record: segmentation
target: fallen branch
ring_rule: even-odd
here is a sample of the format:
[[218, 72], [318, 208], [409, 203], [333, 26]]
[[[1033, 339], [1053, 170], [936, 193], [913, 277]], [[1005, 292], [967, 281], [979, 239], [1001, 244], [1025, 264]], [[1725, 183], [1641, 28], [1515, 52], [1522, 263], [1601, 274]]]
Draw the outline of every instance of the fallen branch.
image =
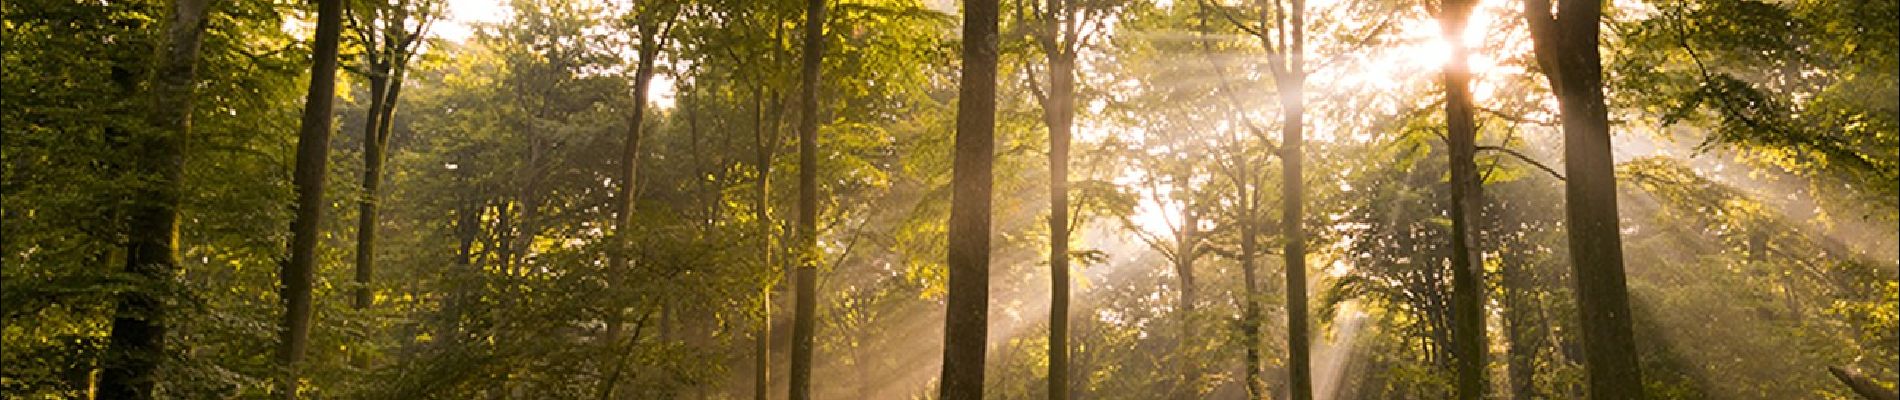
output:
[[1836, 366], [1829, 366], [1828, 370], [1832, 375], [1850, 388], [1858, 395], [1868, 400], [1900, 400], [1900, 393], [1882, 387], [1863, 375], [1855, 371]]

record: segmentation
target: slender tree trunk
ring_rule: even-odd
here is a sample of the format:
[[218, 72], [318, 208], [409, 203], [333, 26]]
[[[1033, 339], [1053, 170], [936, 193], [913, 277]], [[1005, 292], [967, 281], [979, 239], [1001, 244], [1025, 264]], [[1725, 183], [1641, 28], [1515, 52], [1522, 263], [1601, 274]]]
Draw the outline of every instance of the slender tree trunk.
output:
[[999, 6], [997, 0], [965, 0], [962, 41], [963, 62], [959, 87], [957, 125], [953, 166], [951, 215], [948, 225], [948, 280], [943, 365], [941, 373], [940, 398], [944, 400], [973, 400], [982, 398], [988, 329], [987, 323], [990, 251], [997, 66]]
[[1487, 345], [1483, 306], [1485, 286], [1482, 281], [1482, 256], [1475, 222], [1481, 218], [1482, 191], [1474, 160], [1476, 131], [1469, 88], [1470, 75], [1463, 38], [1466, 22], [1475, 2], [1468, 0], [1447, 0], [1442, 3], [1441, 26], [1445, 40], [1450, 44], [1451, 56], [1442, 74], [1446, 98], [1445, 107], [1450, 178], [1451, 260], [1453, 292], [1453, 338], [1451, 344], [1456, 372], [1457, 399], [1476, 400], [1484, 397]]
[[1277, 74], [1283, 117], [1282, 147], [1284, 152], [1282, 186], [1284, 245], [1283, 254], [1285, 262], [1288, 324], [1288, 364], [1289, 390], [1292, 400], [1311, 400], [1312, 396], [1305, 254], [1305, 239], [1302, 208], [1304, 199], [1303, 160], [1304, 80], [1304, 0], [1291, 0], [1290, 44], [1283, 71]]
[[[1240, 327], [1245, 348], [1244, 352], [1245, 368], [1245, 383], [1251, 399], [1259, 399], [1269, 397], [1267, 385], [1262, 375], [1263, 362], [1260, 330], [1261, 320], [1259, 279], [1257, 269], [1257, 254], [1258, 229], [1249, 222], [1243, 222], [1240, 227], [1240, 243], [1239, 260], [1242, 273], [1244, 296], [1242, 320]], [[1251, 205], [1259, 195], [1257, 187], [1249, 194], [1249, 189], [1242, 188], [1244, 201]], [[1248, 215], [1256, 214], [1249, 210]]]
[[367, 115], [363, 139], [364, 167], [361, 183], [363, 192], [359, 205], [358, 232], [356, 246], [355, 287], [352, 306], [356, 310], [368, 309], [373, 301], [373, 291], [370, 287], [372, 282], [377, 222], [377, 208], [376, 201], [384, 159], [383, 154], [386, 147], [384, 116], [385, 102], [389, 100], [389, 69], [386, 64], [372, 63], [368, 79], [370, 91], [370, 105]]
[[[200, 46], [210, 8], [208, 0], [177, 0], [172, 3], [171, 14], [152, 87], [154, 104], [145, 113], [146, 121], [155, 128], [152, 132], [130, 134], [135, 172], [153, 177], [135, 192], [141, 201], [129, 208], [124, 271], [159, 288], [170, 288], [179, 268], [177, 245], [185, 159], [184, 148], [189, 138], [196, 97], [192, 88], [196, 81]], [[169, 325], [169, 311], [164, 307], [163, 290], [147, 289], [124, 291], [118, 298], [97, 393], [107, 399], [151, 399], [156, 397], [156, 372], [166, 356], [164, 343]], [[123, 81], [132, 83], [136, 80], [128, 74]]]
[[[655, 67], [655, 59], [660, 49], [658, 21], [652, 18], [649, 11], [642, 11], [637, 21], [640, 41], [635, 75], [631, 114], [621, 153], [620, 185], [616, 192], [616, 220], [614, 225], [615, 239], [618, 248], [609, 256], [610, 281], [615, 287], [630, 268], [630, 257], [625, 253], [633, 247], [632, 231], [637, 211], [637, 190], [642, 134], [645, 118], [646, 103]], [[623, 342], [622, 334], [623, 304], [610, 304], [606, 320], [605, 342], [616, 351], [622, 351], [617, 344]], [[608, 354], [608, 358], [613, 365], [598, 391], [601, 399], [612, 399], [626, 359], [618, 354]]]
[[[522, 150], [523, 167], [514, 171], [512, 185], [517, 188], [514, 194], [516, 201], [509, 206], [517, 211], [504, 213], [502, 217], [504, 228], [496, 235], [503, 244], [504, 255], [500, 259], [500, 268], [507, 276], [515, 276], [525, 268], [522, 264], [530, 252], [538, 227], [540, 202], [543, 194], [541, 188], [543, 173], [550, 161], [546, 160], [547, 142], [542, 136], [529, 134], [525, 137], [526, 145]], [[544, 108], [533, 111], [533, 118], [545, 118], [548, 110]], [[523, 125], [522, 131], [532, 129]]]
[[[470, 296], [464, 278], [472, 275], [476, 261], [475, 248], [481, 229], [481, 217], [484, 208], [480, 200], [470, 193], [459, 192], [455, 194], [456, 204], [454, 230], [457, 246], [456, 254], [451, 261], [451, 267], [445, 275], [449, 277], [450, 286], [445, 296], [441, 316], [436, 317], [437, 331], [432, 335], [443, 338], [444, 343], [459, 344], [465, 336], [461, 330], [462, 317]], [[470, 175], [468, 170], [459, 170], [454, 172], [454, 179], [457, 187], [467, 187]], [[458, 165], [463, 161], [458, 157], [456, 161]]]
[[1606, 104], [1602, 90], [1602, 69], [1598, 46], [1602, 0], [1564, 0], [1553, 17], [1549, 0], [1526, 0], [1524, 11], [1532, 32], [1534, 52], [1557, 95], [1564, 134], [1566, 222], [1581, 321], [1588, 392], [1592, 400], [1630, 400], [1643, 398], [1641, 373], [1638, 364], [1621, 247], [1614, 170]]
[[[770, 187], [769, 180], [776, 140], [767, 140], [765, 127], [763, 102], [764, 90], [760, 88], [754, 100], [754, 114], [753, 118], [757, 169], [756, 194], [754, 207], [757, 213], [758, 227], [761, 238], [761, 258], [764, 269], [768, 274], [775, 271], [774, 252], [776, 245], [769, 203]], [[755, 367], [754, 400], [768, 400], [770, 387], [772, 304], [773, 285], [768, 283], [761, 288], [761, 313], [755, 346]]]
[[[1795, 292], [1796, 288], [1794, 274], [1788, 271], [1778, 272], [1782, 291], [1781, 298], [1789, 319], [1798, 325], [1803, 321], [1803, 309]], [[1758, 229], [1749, 233], [1747, 241], [1747, 260], [1751, 263], [1763, 263], [1767, 261], [1767, 256], [1770, 236], [1770, 232]]]
[[540, 206], [543, 197], [542, 182], [545, 161], [543, 154], [547, 151], [545, 142], [538, 140], [531, 140], [527, 166], [522, 172], [526, 176], [519, 193], [519, 215], [507, 247], [509, 255], [503, 260], [505, 273], [515, 275], [525, 270], [524, 263], [531, 252], [534, 240], [540, 229]]
[[313, 318], [311, 294], [321, 218], [325, 206], [324, 195], [331, 128], [342, 6], [342, 0], [318, 0], [318, 12], [313, 51], [312, 75], [301, 123], [293, 182], [297, 195], [295, 218], [291, 225], [290, 256], [282, 266], [280, 296], [285, 305], [285, 318], [281, 329], [277, 360], [284, 372], [278, 383], [279, 397], [296, 399], [300, 367], [308, 346], [309, 330]]
[[1190, 204], [1183, 200], [1182, 225], [1177, 240], [1175, 267], [1181, 286], [1180, 291], [1179, 308], [1182, 321], [1182, 330], [1176, 351], [1177, 357], [1182, 357], [1181, 368], [1182, 374], [1177, 398], [1188, 399], [1197, 398], [1201, 395], [1198, 390], [1200, 371], [1199, 359], [1188, 357], [1198, 353], [1194, 351], [1198, 345], [1197, 336], [1199, 329], [1197, 322], [1198, 295], [1194, 273], [1194, 265], [1196, 258], [1198, 234], [1197, 217]]
[[804, 53], [802, 57], [799, 134], [799, 177], [797, 223], [798, 255], [789, 394], [790, 400], [808, 400], [811, 396], [812, 355], [814, 344], [816, 302], [815, 274], [821, 254], [817, 238], [818, 195], [817, 180], [817, 146], [820, 108], [818, 95], [823, 54], [823, 39], [825, 15], [825, 0], [808, 0], [804, 30]]
[[[367, 115], [363, 141], [364, 167], [361, 184], [363, 192], [359, 204], [358, 226], [356, 242], [356, 263], [352, 307], [359, 311], [370, 308], [374, 302], [373, 278], [376, 249], [379, 194], [383, 167], [385, 162], [396, 99], [401, 83], [400, 71], [385, 63], [372, 63], [368, 81], [371, 92], [371, 102]], [[369, 356], [361, 345], [349, 357], [352, 364], [360, 368], [369, 367]]]
[[497, 199], [494, 207], [497, 215], [494, 226], [487, 238], [489, 243], [484, 249], [484, 260], [491, 260], [506, 273], [512, 273], [507, 268], [509, 263], [514, 257], [513, 247], [514, 243], [512, 233], [517, 225], [514, 218], [520, 201], [521, 194], [518, 190], [516, 193]]
[[1047, 353], [1049, 358], [1048, 391], [1050, 399], [1069, 399], [1069, 345], [1070, 267], [1068, 254], [1070, 240], [1068, 178], [1070, 144], [1074, 115], [1074, 55], [1063, 49], [1054, 49], [1049, 58], [1050, 90], [1044, 112], [1050, 135], [1050, 215], [1049, 219], [1050, 243], [1051, 299], [1049, 342]]
[[1510, 258], [1502, 258], [1503, 299], [1505, 331], [1509, 345], [1507, 352], [1507, 374], [1509, 378], [1511, 399], [1518, 400], [1530, 400], [1535, 398], [1534, 376], [1535, 372], [1535, 353], [1538, 346], [1531, 340], [1539, 336], [1526, 331], [1533, 325], [1528, 308], [1532, 306], [1529, 302], [1522, 263], [1510, 261]]
[[[798, 258], [797, 249], [789, 248], [788, 242], [797, 243], [790, 235], [796, 234], [795, 229], [796, 215], [789, 218], [779, 218], [771, 221], [773, 232], [777, 234], [775, 248], [778, 257], [773, 266], [780, 269], [779, 274], [783, 279], [775, 288], [783, 304], [778, 304], [784, 311], [779, 313], [774, 326], [780, 333], [770, 336], [773, 346], [781, 357], [785, 358], [789, 376], [789, 357], [793, 340], [790, 330], [794, 309], [795, 287], [797, 278]], [[778, 92], [768, 89], [769, 96], [768, 119], [768, 143], [767, 147], [776, 151], [784, 146], [786, 121], [792, 99], [790, 94]], [[794, 189], [793, 207], [796, 214], [796, 193]], [[790, 139], [796, 140], [796, 131]]]

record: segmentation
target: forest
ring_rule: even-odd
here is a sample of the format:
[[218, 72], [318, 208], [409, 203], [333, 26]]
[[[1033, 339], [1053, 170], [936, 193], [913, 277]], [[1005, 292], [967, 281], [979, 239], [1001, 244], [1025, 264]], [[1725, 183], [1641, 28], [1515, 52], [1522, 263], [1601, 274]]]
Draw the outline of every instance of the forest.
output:
[[1900, 0], [2, 0], [0, 12], [0, 399], [1324, 399], [1895, 399], [1900, 368]]

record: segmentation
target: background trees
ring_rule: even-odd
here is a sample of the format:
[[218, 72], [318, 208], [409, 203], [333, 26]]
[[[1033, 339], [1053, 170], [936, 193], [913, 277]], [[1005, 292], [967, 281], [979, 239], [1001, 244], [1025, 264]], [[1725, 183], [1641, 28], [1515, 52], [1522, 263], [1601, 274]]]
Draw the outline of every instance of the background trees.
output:
[[[1439, 25], [1443, 2], [1043, 2], [994, 4], [993, 93], [960, 95], [966, 60], [960, 17], [982, 16], [953, 1], [837, 0], [807, 19], [808, 1], [509, 1], [487, 20], [449, 13], [412, 41], [408, 63], [389, 63], [390, 20], [413, 33], [429, 3], [343, 5], [360, 23], [336, 44], [343, 67], [389, 65], [387, 74], [345, 74], [315, 98], [335, 101], [327, 165], [303, 175], [383, 179], [298, 192], [293, 173], [301, 113], [308, 103], [315, 8], [301, 2], [213, 2], [204, 12], [195, 55], [185, 58], [173, 1], [2, 3], [0, 238], [0, 398], [70, 398], [133, 391], [159, 398], [265, 397], [277, 390], [283, 294], [276, 294], [294, 203], [324, 212], [310, 230], [307, 342], [296, 380], [303, 396], [350, 398], [779, 398], [792, 391], [793, 331], [808, 331], [810, 398], [909, 398], [947, 392], [1001, 398], [1237, 398], [1289, 396], [1302, 381], [1327, 399], [1444, 398], [1467, 392], [1473, 363], [1493, 396], [1570, 399], [1591, 396], [1586, 331], [1603, 327], [1578, 281], [1570, 238], [1622, 241], [1632, 362], [1647, 398], [1858, 398], [1832, 371], [1886, 388], [1894, 383], [1896, 306], [1893, 168], [1892, 33], [1891, 2], [1636, 2], [1608, 5], [1593, 47], [1601, 54], [1604, 145], [1596, 172], [1573, 172], [1561, 127], [1572, 121], [1547, 75], [1520, 3], [1472, 1], [1465, 33]], [[1564, 218], [1566, 186], [1588, 181], [1618, 209], [1617, 229], [1588, 234]], [[988, 205], [970, 206], [958, 159], [991, 167]], [[800, 285], [811, 288], [804, 329], [781, 311]], [[985, 320], [943, 340], [950, 304]], [[995, 109], [986, 135], [956, 125], [986, 100]], [[1469, 93], [1446, 93], [1443, 71], [1463, 60]], [[970, 359], [952, 374], [980, 384], [947, 385], [937, 354]], [[809, 123], [811, 153], [791, 158], [793, 129]], [[133, 342], [119, 324], [162, 326], [165, 334]], [[170, 207], [176, 230], [144, 228], [155, 210]], [[1449, 131], [1448, 107], [1468, 110], [1468, 130]], [[991, 139], [990, 148], [959, 152], [959, 134]], [[1294, 355], [1298, 333], [1310, 333], [1309, 363]], [[963, 252], [949, 246], [982, 241], [988, 253]], [[811, 195], [778, 189], [797, 177]], [[1485, 195], [1451, 196], [1480, 184]]]

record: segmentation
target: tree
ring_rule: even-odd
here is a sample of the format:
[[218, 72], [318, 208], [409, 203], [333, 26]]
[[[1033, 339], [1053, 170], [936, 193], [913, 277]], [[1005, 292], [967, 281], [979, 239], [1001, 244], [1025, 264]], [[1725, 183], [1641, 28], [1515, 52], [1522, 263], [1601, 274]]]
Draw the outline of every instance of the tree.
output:
[[790, 378], [790, 400], [806, 400], [810, 398], [816, 305], [816, 272], [822, 253], [818, 245], [818, 169], [819, 87], [824, 47], [825, 0], [808, 0], [805, 15], [801, 78], [799, 134], [799, 177], [797, 216], [797, 275], [793, 280], [796, 287]]
[[1449, 215], [1452, 227], [1450, 238], [1453, 293], [1453, 357], [1456, 363], [1458, 399], [1476, 400], [1484, 397], [1487, 343], [1485, 332], [1484, 302], [1486, 286], [1482, 281], [1482, 250], [1479, 246], [1477, 221], [1482, 219], [1482, 184], [1474, 158], [1476, 150], [1476, 130], [1469, 84], [1471, 77], [1464, 40], [1467, 21], [1476, 1], [1448, 0], [1441, 3], [1439, 21], [1444, 39], [1450, 49], [1450, 55], [1442, 73], [1445, 96], [1446, 141], [1450, 175]]
[[943, 358], [939, 397], [946, 400], [982, 399], [988, 330], [989, 267], [991, 224], [991, 195], [995, 134], [999, 4], [996, 0], [965, 0], [964, 5], [962, 45], [963, 62], [959, 86], [952, 182], [952, 201], [948, 230], [948, 277]]
[[[770, 176], [774, 157], [779, 146], [780, 137], [776, 124], [768, 130], [765, 117], [765, 90], [755, 86], [753, 102], [753, 122], [756, 170], [755, 201], [754, 205], [760, 238], [760, 259], [766, 273], [770, 275], [777, 263], [774, 253], [778, 245], [774, 234], [776, 229], [772, 222], [770, 200]], [[771, 358], [771, 314], [773, 285], [768, 284], [761, 288], [761, 312], [754, 352], [756, 359], [753, 391], [755, 400], [767, 400], [770, 380]]]
[[1290, 0], [1289, 17], [1275, 19], [1284, 23], [1276, 30], [1280, 37], [1277, 44], [1266, 35], [1258, 35], [1269, 52], [1269, 63], [1279, 95], [1282, 115], [1281, 157], [1283, 161], [1282, 180], [1282, 201], [1283, 253], [1286, 278], [1289, 391], [1293, 400], [1311, 400], [1312, 389], [1306, 284], [1305, 236], [1302, 213], [1304, 186], [1302, 167], [1304, 152], [1305, 69], [1304, 64], [1305, 43], [1304, 0]]
[[[1558, 95], [1575, 95], [1569, 59], [1600, 51], [1600, 103], [1627, 128], [1615, 141], [1616, 231], [1582, 226], [1621, 241], [1631, 336], [1643, 396], [1668, 399], [1890, 396], [1900, 358], [1900, 283], [1893, 278], [1895, 173], [1895, 0], [1689, 0], [1604, 8], [1616, 39], [1571, 46], [1563, 34], [1543, 67], [1517, 7], [1470, 0], [1336, 2], [1056, 0], [974, 3], [962, 27], [957, 4], [938, 0], [819, 1], [801, 0], [509, 0], [495, 22], [468, 22], [468, 37], [408, 37], [438, 0], [378, 0], [327, 5], [205, 0], [0, 0], [0, 4], [0, 398], [718, 398], [907, 398], [1291, 398], [1310, 377], [1313, 394], [1336, 399], [1589, 397], [1588, 374], [1585, 327], [1602, 327], [1572, 294], [1573, 269], [1568, 241], [1564, 181], [1597, 179], [1544, 166], [1562, 158]], [[1305, 266], [1283, 262], [1287, 241], [1304, 244]], [[320, 10], [333, 41], [309, 40]], [[1311, 340], [1310, 361], [1295, 353], [1295, 335]], [[1589, 24], [1575, 12], [1548, 24]], [[1304, 288], [1314, 304], [1288, 304]], [[784, 379], [797, 358], [800, 384]]]
[[[615, 202], [614, 238], [618, 247], [609, 256], [610, 267], [615, 275], [624, 275], [630, 271], [631, 257], [628, 253], [634, 245], [633, 229], [636, 222], [643, 131], [646, 125], [648, 97], [658, 55], [668, 40], [676, 9], [672, 5], [655, 2], [637, 3], [633, 11], [632, 23], [638, 43], [629, 120], [620, 153]], [[622, 338], [622, 305], [612, 304], [608, 313], [606, 341], [610, 349], [621, 348], [615, 351], [625, 352], [623, 347], [631, 345], [632, 337]], [[604, 399], [612, 398], [626, 362], [625, 357], [609, 355], [612, 360], [611, 372], [600, 384], [599, 397]]]
[[[1287, 326], [1287, 367], [1289, 391], [1292, 400], [1310, 400], [1312, 396], [1312, 379], [1310, 357], [1310, 334], [1306, 287], [1306, 238], [1303, 224], [1304, 184], [1303, 177], [1305, 101], [1305, 0], [1293, 0], [1288, 3], [1257, 1], [1257, 20], [1250, 24], [1242, 22], [1230, 9], [1215, 7], [1233, 24], [1259, 41], [1267, 56], [1267, 68], [1275, 90], [1282, 119], [1278, 156], [1282, 159], [1281, 200], [1282, 255], [1285, 275]], [[1251, 270], [1258, 231], [1243, 224], [1240, 241], [1243, 270]], [[1256, 305], [1243, 313], [1243, 336], [1257, 337], [1259, 313]], [[1254, 396], [1264, 396], [1264, 387], [1254, 383]], [[1258, 361], [1249, 361], [1250, 371], [1258, 365]], [[1250, 353], [1250, 358], [1257, 360], [1257, 353]], [[1249, 339], [1249, 349], [1255, 339]], [[1250, 277], [1247, 285], [1254, 285]]]
[[[1282, 253], [1286, 290], [1288, 378], [1289, 392], [1292, 400], [1308, 400], [1312, 398], [1310, 352], [1310, 335], [1306, 289], [1305, 234], [1303, 224], [1304, 184], [1303, 177], [1305, 98], [1305, 0], [1294, 0], [1284, 3], [1259, 4], [1258, 20], [1250, 27], [1223, 9], [1223, 16], [1258, 40], [1267, 54], [1267, 66], [1276, 92], [1282, 119], [1278, 156], [1282, 159], [1281, 202]], [[1258, 231], [1243, 227], [1241, 238], [1243, 269], [1250, 269], [1254, 258], [1252, 250]], [[1256, 307], [1243, 318], [1243, 333], [1257, 337], [1259, 312]], [[1255, 395], [1261, 397], [1263, 389], [1255, 389]]]
[[1526, 0], [1524, 5], [1536, 59], [1558, 100], [1564, 140], [1566, 220], [1571, 258], [1583, 331], [1583, 350], [1591, 399], [1642, 399], [1643, 387], [1631, 325], [1632, 319], [1624, 268], [1618, 216], [1616, 183], [1598, 42], [1602, 4], [1600, 0], [1562, 0], [1554, 11], [1549, 0]]
[[1049, 131], [1049, 169], [1050, 215], [1048, 220], [1050, 236], [1049, 266], [1051, 275], [1050, 308], [1048, 394], [1051, 399], [1069, 399], [1069, 348], [1068, 343], [1070, 292], [1070, 234], [1072, 230], [1070, 214], [1069, 177], [1070, 150], [1075, 116], [1077, 54], [1098, 29], [1104, 14], [1098, 5], [1082, 4], [1082, 0], [1051, 0], [1044, 3], [1030, 3], [1034, 20], [1033, 38], [1046, 57], [1049, 87], [1047, 91], [1036, 90], [1043, 111], [1043, 120]]
[[796, 271], [778, 268], [784, 264], [779, 235], [781, 221], [775, 220], [773, 180], [774, 164], [783, 142], [782, 128], [785, 110], [782, 90], [784, 62], [791, 50], [779, 36], [784, 30], [779, 9], [759, 7], [760, 3], [742, 2], [721, 2], [709, 11], [720, 13], [728, 21], [693, 27], [705, 31], [681, 36], [688, 42], [695, 66], [704, 65], [708, 68], [696, 68], [692, 79], [716, 79], [717, 84], [732, 87], [729, 107], [744, 114], [739, 118], [749, 120], [753, 153], [752, 209], [757, 238], [759, 271], [764, 277], [759, 291], [757, 329], [754, 334], [752, 394], [756, 400], [770, 399], [773, 344], [775, 340], [773, 325], [779, 321], [774, 310], [774, 296], [779, 282], [785, 282]]
[[1774, 154], [1740, 160], [1745, 165], [1783, 172], [1811, 180], [1797, 195], [1811, 198], [1833, 214], [1865, 216], [1889, 223], [1900, 215], [1900, 162], [1900, 138], [1886, 133], [1900, 129], [1900, 111], [1891, 100], [1900, 95], [1900, 85], [1894, 78], [1894, 67], [1900, 60], [1894, 44], [1900, 28], [1891, 17], [1900, 7], [1895, 1], [1833, 2], [1817, 1], [1767, 2], [1724, 0], [1655, 2], [1655, 12], [1613, 23], [1622, 39], [1603, 49], [1612, 52], [1608, 85], [1613, 108], [1632, 108], [1661, 126], [1695, 128], [1675, 134], [1700, 141], [1697, 150], [1706, 152], [1720, 148]]
[[[1209, 203], [1216, 203], [1202, 198], [1204, 189], [1196, 187], [1195, 177], [1206, 169], [1201, 156], [1216, 149], [1200, 148], [1190, 139], [1164, 146], [1173, 148], [1161, 154], [1137, 154], [1130, 156], [1143, 172], [1142, 180], [1153, 204], [1164, 209], [1163, 215], [1179, 215], [1179, 219], [1165, 219], [1161, 232], [1152, 231], [1127, 218], [1123, 218], [1123, 225], [1152, 250], [1167, 259], [1177, 279], [1178, 297], [1175, 306], [1181, 329], [1173, 354], [1181, 363], [1175, 366], [1180, 370], [1176, 391], [1179, 398], [1195, 398], [1204, 394], [1200, 392], [1202, 360], [1198, 359], [1201, 344], [1200, 278], [1196, 271], [1197, 261], [1211, 250], [1206, 237], [1211, 233], [1204, 230], [1201, 225], [1213, 211]], [[1164, 197], [1163, 184], [1170, 189]]]
[[312, 318], [312, 293], [319, 236], [319, 226], [325, 205], [324, 194], [328, 158], [342, 11], [342, 0], [319, 0], [310, 83], [299, 132], [293, 181], [297, 196], [288, 257], [280, 269], [280, 296], [285, 308], [276, 360], [284, 371], [279, 378], [277, 394], [282, 398], [293, 399], [298, 397], [298, 372], [309, 344], [309, 335]]
[[[1256, 1], [1248, 11], [1255, 18], [1246, 23], [1229, 7], [1216, 4], [1206, 5], [1248, 36], [1259, 42], [1267, 57], [1266, 73], [1272, 81], [1282, 119], [1280, 143], [1276, 147], [1271, 143], [1266, 129], [1248, 121], [1238, 99], [1230, 97], [1230, 106], [1252, 134], [1282, 160], [1282, 210], [1281, 220], [1288, 320], [1287, 365], [1289, 392], [1296, 400], [1310, 399], [1311, 385], [1305, 291], [1304, 232], [1300, 220], [1303, 188], [1302, 176], [1304, 99], [1304, 1], [1293, 0], [1289, 9], [1285, 3]], [[1258, 264], [1260, 235], [1265, 223], [1264, 186], [1254, 169], [1256, 164], [1246, 150], [1246, 140], [1237, 134], [1226, 143], [1237, 159], [1225, 163], [1221, 169], [1233, 184], [1239, 249], [1230, 256], [1239, 262], [1246, 295], [1242, 305], [1239, 330], [1245, 347], [1246, 384], [1251, 398], [1267, 397], [1267, 386], [1262, 375], [1261, 318]], [[1227, 91], [1226, 75], [1219, 60], [1208, 57]]]
[[346, 8], [347, 20], [361, 49], [362, 65], [351, 69], [368, 79], [370, 98], [365, 120], [363, 146], [362, 197], [357, 204], [359, 208], [356, 247], [355, 291], [351, 307], [360, 310], [369, 308], [374, 301], [372, 285], [375, 268], [379, 200], [396, 107], [410, 63], [427, 34], [439, 11], [434, 0], [394, 0], [387, 3], [369, 4], [360, 11], [353, 7]]
[[139, 173], [151, 176], [135, 196], [143, 199], [127, 212], [128, 227], [124, 269], [143, 281], [145, 288], [124, 292], [117, 301], [117, 311], [112, 320], [104, 370], [100, 377], [98, 393], [106, 398], [129, 399], [150, 399], [155, 397], [156, 372], [166, 356], [165, 345], [169, 313], [162, 299], [178, 271], [179, 208], [184, 184], [185, 145], [190, 139], [200, 45], [211, 10], [210, 2], [202, 0], [177, 0], [172, 3], [161, 52], [153, 72], [151, 87], [153, 103], [145, 115], [152, 132], [135, 135], [133, 146], [133, 168]]

